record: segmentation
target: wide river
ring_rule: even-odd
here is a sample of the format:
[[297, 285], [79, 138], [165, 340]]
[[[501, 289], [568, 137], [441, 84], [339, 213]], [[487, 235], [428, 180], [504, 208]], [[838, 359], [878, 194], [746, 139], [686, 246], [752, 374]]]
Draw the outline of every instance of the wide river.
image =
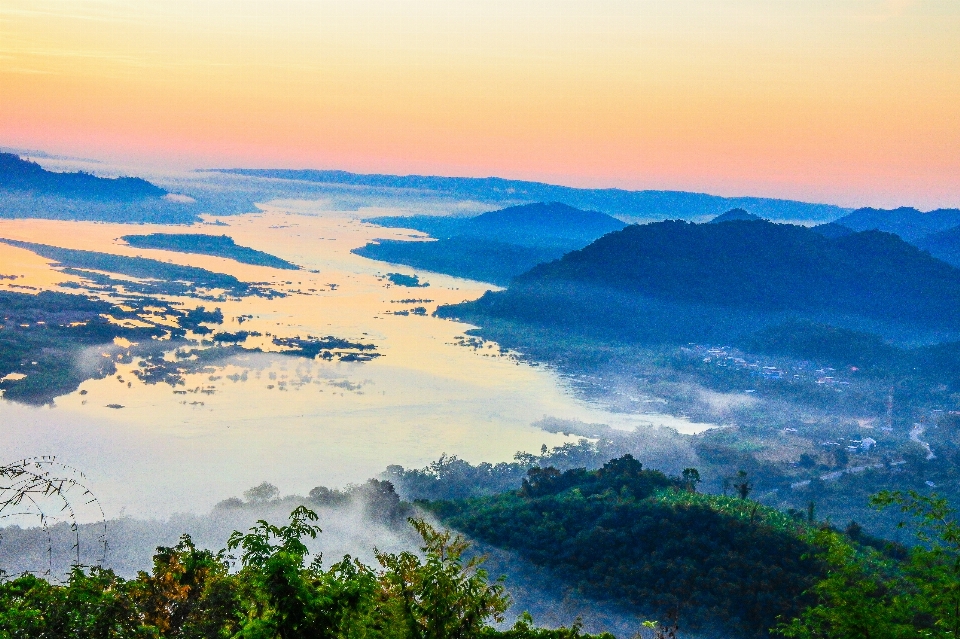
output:
[[[57, 398], [53, 406], [29, 407], [0, 399], [0, 432], [2, 461], [48, 454], [82, 471], [109, 515], [161, 516], [176, 512], [199, 512], [262, 481], [273, 482], [285, 494], [304, 493], [316, 485], [340, 486], [378, 475], [388, 464], [419, 467], [447, 453], [475, 462], [510, 460], [516, 451], [539, 452], [542, 445], [557, 446], [568, 438], [538, 429], [534, 423], [546, 417], [601, 423], [625, 429], [640, 423], [662, 423], [690, 433], [705, 427], [666, 416], [614, 413], [576, 398], [562, 378], [550, 370], [518, 362], [491, 344], [478, 349], [457, 342], [470, 326], [429, 316], [439, 304], [478, 298], [490, 285], [375, 262], [349, 253], [373, 238], [408, 238], [412, 232], [362, 224], [355, 214], [291, 205], [266, 207], [262, 213], [222, 218], [228, 226], [160, 227], [32, 220], [0, 220], [0, 237], [65, 247], [147, 257], [228, 273], [246, 281], [267, 282], [287, 296], [271, 299], [252, 297], [217, 304], [225, 315], [224, 331], [240, 330], [237, 317], [246, 316], [241, 328], [281, 336], [329, 335], [374, 344], [383, 356], [368, 362], [328, 362], [266, 354], [231, 361], [189, 377], [179, 393], [167, 384], [144, 385], [131, 373], [136, 364], [118, 364], [117, 375], [84, 382], [77, 391]], [[300, 272], [243, 265], [227, 259], [129, 247], [117, 239], [123, 234], [159, 232], [227, 233], [239, 244], [256, 248], [304, 266]], [[29, 251], [0, 244], [0, 274], [19, 276], [0, 285], [56, 289], [58, 283], [77, 280]], [[392, 285], [384, 276], [387, 272], [417, 273], [430, 287], [410, 288]], [[417, 306], [426, 307], [428, 316], [392, 314]], [[211, 305], [188, 298], [169, 298], [189, 306]]]

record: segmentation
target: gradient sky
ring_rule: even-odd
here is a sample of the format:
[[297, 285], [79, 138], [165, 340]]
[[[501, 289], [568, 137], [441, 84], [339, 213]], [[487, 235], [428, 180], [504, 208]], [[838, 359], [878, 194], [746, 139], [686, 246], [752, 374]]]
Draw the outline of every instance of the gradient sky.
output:
[[728, 195], [767, 195], [851, 205], [960, 206], [960, 2], [956, 0], [421, 0], [2, 0], [0, 7], [0, 145], [128, 161], [191, 167], [229, 166], [336, 168], [364, 172], [495, 175], [576, 185], [696, 190]]

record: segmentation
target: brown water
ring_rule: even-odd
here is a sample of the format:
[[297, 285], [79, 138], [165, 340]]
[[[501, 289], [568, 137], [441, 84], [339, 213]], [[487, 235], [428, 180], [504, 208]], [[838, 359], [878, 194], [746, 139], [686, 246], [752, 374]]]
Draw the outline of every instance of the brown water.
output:
[[[0, 400], [4, 459], [49, 454], [83, 470], [109, 514], [151, 515], [201, 510], [266, 479], [286, 493], [302, 493], [317, 485], [338, 486], [375, 476], [389, 464], [420, 467], [447, 452], [472, 461], [508, 461], [516, 451], [556, 445], [568, 439], [531, 426], [545, 417], [605, 423], [622, 429], [653, 421], [690, 433], [708, 427], [661, 415], [612, 413], [574, 398], [561, 378], [549, 370], [520, 363], [490, 343], [477, 350], [456, 343], [469, 326], [428, 316], [398, 316], [389, 312], [423, 306], [431, 314], [439, 304], [478, 298], [490, 285], [374, 262], [348, 252], [373, 238], [409, 238], [414, 232], [373, 227], [358, 221], [358, 214], [324, 211], [321, 203], [292, 202], [266, 207], [264, 213], [225, 218], [229, 226], [160, 227], [32, 220], [0, 220], [0, 237], [65, 247], [148, 257], [231, 274], [245, 281], [265, 282], [289, 295], [271, 300], [253, 297], [218, 304], [226, 318], [222, 330], [239, 331], [238, 316], [253, 316], [241, 328], [282, 337], [329, 335], [376, 345], [381, 357], [369, 362], [325, 362], [265, 353], [225, 362], [211, 371], [188, 375], [183, 387], [143, 384], [131, 373], [136, 364], [118, 365], [117, 376], [85, 382], [76, 392], [57, 398], [54, 407], [31, 408]], [[116, 240], [122, 234], [160, 232], [228, 233], [240, 245], [255, 247], [303, 266], [302, 272], [244, 265], [227, 259], [129, 247]], [[20, 276], [0, 283], [0, 287], [56, 288], [57, 282], [75, 281], [29, 251], [0, 244], [0, 274]], [[416, 273], [431, 286], [411, 289], [392, 285], [382, 277], [387, 272]], [[212, 304], [189, 298], [168, 298], [192, 306]], [[427, 299], [431, 302], [397, 303], [406, 299]]]

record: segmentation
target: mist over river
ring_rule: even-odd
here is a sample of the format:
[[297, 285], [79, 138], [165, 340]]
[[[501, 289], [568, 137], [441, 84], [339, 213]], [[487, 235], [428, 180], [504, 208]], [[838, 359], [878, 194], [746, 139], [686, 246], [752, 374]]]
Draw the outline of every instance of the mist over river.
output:
[[[145, 383], [138, 375], [137, 344], [124, 343], [88, 350], [76, 366], [105, 357], [115, 360], [116, 372], [101, 379], [88, 379], [76, 391], [56, 398], [52, 406], [35, 407], [0, 400], [0, 428], [4, 461], [47, 454], [83, 472], [109, 517], [125, 514], [144, 518], [204, 510], [265, 480], [278, 485], [283, 493], [304, 494], [316, 485], [339, 486], [376, 476], [389, 464], [419, 467], [447, 452], [474, 462], [510, 460], [516, 451], [539, 452], [541, 445], [554, 446], [571, 439], [533, 426], [544, 418], [585, 421], [627, 429], [641, 423], [664, 423], [690, 433], [705, 427], [666, 416], [614, 413], [575, 397], [567, 383], [552, 371], [525, 363], [491, 343], [479, 343], [463, 337], [468, 325], [430, 317], [438, 305], [477, 298], [492, 286], [376, 262], [349, 253], [374, 238], [403, 239], [416, 234], [410, 230], [381, 228], [360, 222], [359, 217], [395, 211], [333, 211], [318, 202], [287, 201], [263, 206], [259, 213], [207, 219], [203, 224], [176, 227], [37, 220], [0, 220], [0, 238], [128, 256], [139, 256], [226, 273], [284, 295], [275, 297], [250, 296], [213, 302], [189, 297], [160, 296], [169, 303], [222, 309], [224, 331], [259, 333], [248, 342], [268, 352], [273, 337], [329, 336], [374, 346], [378, 356], [368, 361], [308, 359], [271, 352], [234, 354], [183, 373], [181, 384]], [[295, 271], [247, 265], [223, 258], [132, 247], [119, 240], [122, 235], [154, 232], [227, 234], [240, 245], [262, 250], [303, 267]], [[0, 280], [0, 289], [23, 292], [33, 290], [88, 291], [108, 300], [111, 295], [27, 250], [0, 243], [0, 274], [17, 278]], [[393, 284], [386, 274], [417, 275], [424, 286], [410, 287]]]

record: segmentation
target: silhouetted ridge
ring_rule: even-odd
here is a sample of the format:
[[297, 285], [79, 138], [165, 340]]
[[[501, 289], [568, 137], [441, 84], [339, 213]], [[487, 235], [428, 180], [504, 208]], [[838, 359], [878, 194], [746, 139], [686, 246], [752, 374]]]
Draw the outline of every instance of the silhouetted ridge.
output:
[[762, 218], [747, 211], [741, 208], [735, 208], [713, 218], [709, 223], [720, 223], [734, 221], [750, 221], [761, 220]]
[[129, 201], [147, 198], [157, 198], [166, 195], [167, 191], [143, 179], [134, 177], [102, 178], [84, 172], [60, 173], [45, 170], [40, 165], [9, 153], [0, 153], [0, 189], [12, 191], [23, 191], [43, 195], [103, 201]]
[[560, 202], [580, 209], [601, 211], [613, 215], [624, 215], [647, 219], [682, 218], [691, 219], [717, 215], [732, 208], [744, 207], [767, 219], [829, 221], [845, 214], [850, 210], [833, 205], [754, 197], [727, 198], [708, 194], [677, 191], [652, 190], [632, 191], [621, 189], [589, 189], [494, 177], [479, 178], [409, 175], [358, 174], [334, 170], [240, 169], [220, 169], [221, 172], [260, 178], [293, 180], [334, 185], [346, 185], [385, 189], [399, 189], [411, 192], [422, 191], [424, 196], [437, 195], [504, 205], [533, 202]]
[[915, 245], [924, 250], [928, 251], [931, 255], [948, 263], [956, 267], [960, 268], [960, 226], [928, 235], [915, 241]]
[[837, 223], [827, 223], [812, 227], [812, 230], [830, 239], [836, 239], [836, 238], [850, 235], [857, 232], [850, 228]]
[[862, 208], [836, 220], [836, 223], [857, 231], [876, 230], [893, 233], [908, 241], [913, 241], [927, 235], [960, 226], [960, 209], [939, 209], [925, 212], [909, 207], [901, 207], [896, 209], [889, 210], [869, 208]]

